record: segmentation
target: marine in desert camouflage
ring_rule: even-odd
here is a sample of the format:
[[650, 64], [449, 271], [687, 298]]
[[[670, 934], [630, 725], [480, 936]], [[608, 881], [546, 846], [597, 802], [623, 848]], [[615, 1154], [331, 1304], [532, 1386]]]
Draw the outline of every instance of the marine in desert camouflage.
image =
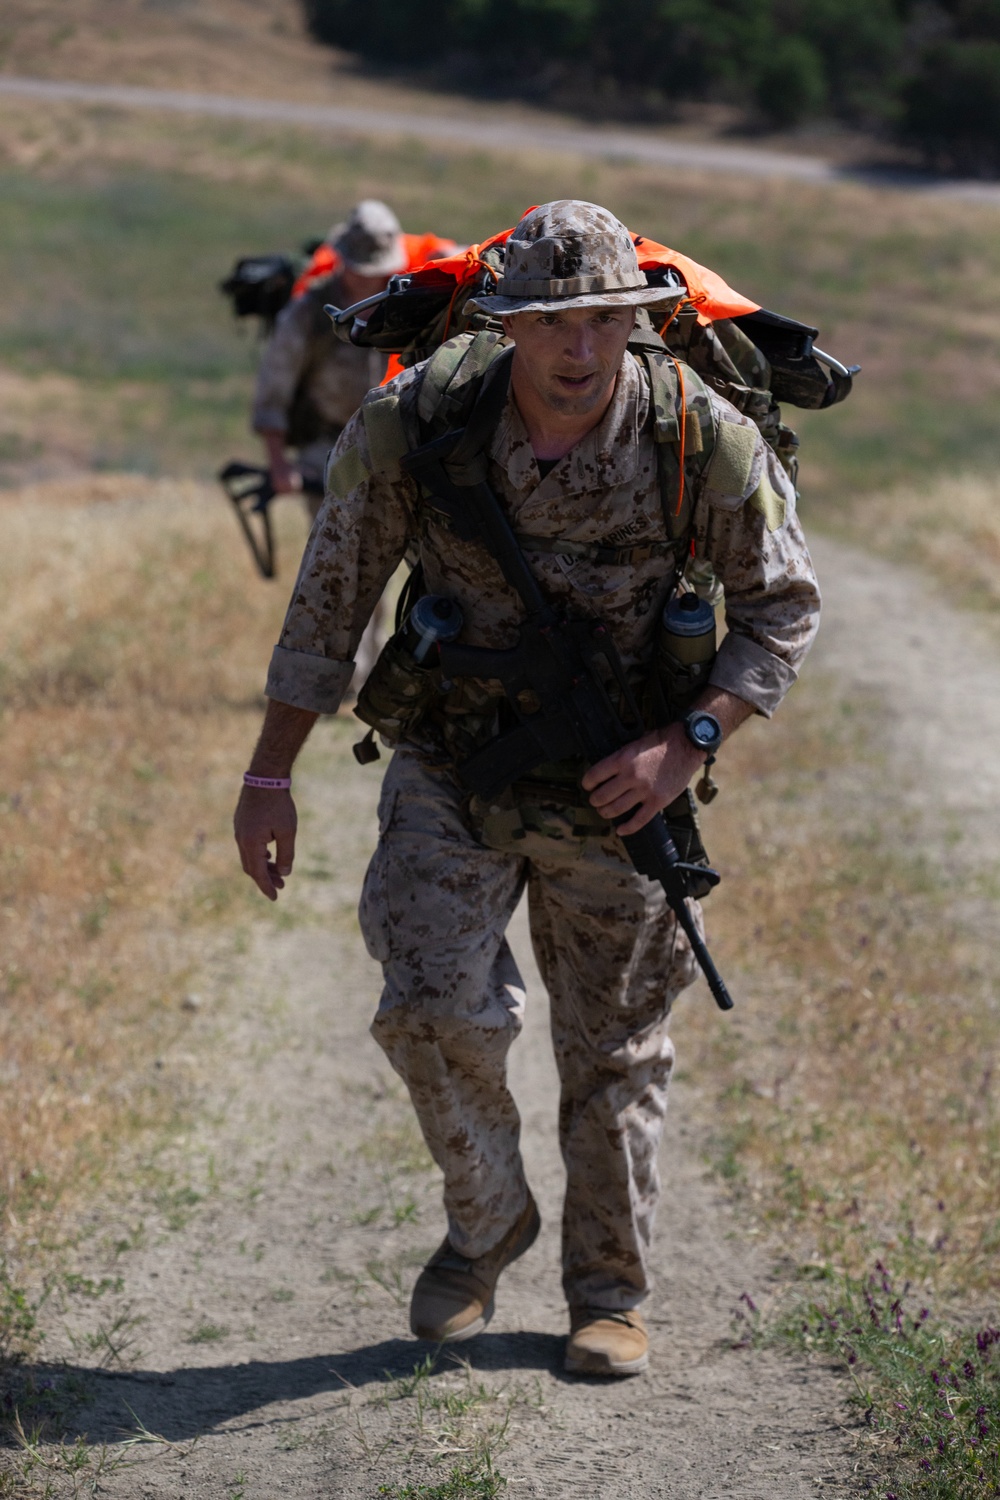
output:
[[[648, 1250], [659, 1189], [656, 1161], [673, 1058], [667, 1023], [672, 1003], [694, 975], [691, 953], [657, 886], [634, 871], [617, 836], [677, 798], [705, 759], [678, 722], [659, 726], [566, 787], [566, 766], [489, 806], [469, 797], [456, 773], [464, 758], [492, 740], [505, 720], [500, 684], [471, 678], [441, 684], [433, 706], [402, 737], [385, 778], [377, 849], [365, 881], [360, 918], [370, 953], [382, 964], [386, 985], [372, 1031], [409, 1088], [425, 1138], [444, 1175], [448, 1236], [415, 1285], [410, 1324], [416, 1334], [442, 1342], [472, 1336], [490, 1319], [498, 1274], [535, 1238], [538, 1220], [519, 1156], [517, 1112], [505, 1081], [506, 1054], [520, 1027], [525, 994], [504, 934], [515, 904], [527, 889], [534, 948], [552, 1003], [554, 1046], [561, 1079], [560, 1132], [568, 1179], [563, 1215], [563, 1282], [572, 1320], [566, 1368], [582, 1373], [632, 1374], [647, 1365], [646, 1333], [638, 1310], [649, 1291]], [[724, 587], [728, 629], [700, 702], [728, 734], [753, 711], [770, 717], [788, 690], [816, 631], [819, 597], [788, 473], [753, 421], [684, 366], [651, 365], [627, 349], [636, 308], [668, 309], [673, 292], [646, 284], [625, 226], [596, 205], [564, 200], [529, 212], [510, 238], [503, 277], [488, 302], [514, 346], [510, 390], [485, 448], [485, 470], [545, 596], [570, 614], [604, 622], [637, 689], [650, 674], [660, 618], [689, 558], [709, 569]], [[468, 646], [509, 647], [516, 638], [524, 608], [488, 551], [454, 524], [406, 471], [405, 454], [426, 440], [462, 372], [496, 353], [469, 334], [370, 396], [330, 456], [327, 498], [306, 551], [268, 680], [269, 711], [250, 773], [285, 776], [316, 715], [335, 711], [353, 670], [353, 655], [375, 602], [407, 548], [418, 548], [426, 591], [458, 604]], [[245, 869], [272, 898], [291, 867], [291, 796], [251, 787], [241, 801], [236, 827]], [[577, 435], [559, 454], [545, 436], [548, 409], [555, 429]]]

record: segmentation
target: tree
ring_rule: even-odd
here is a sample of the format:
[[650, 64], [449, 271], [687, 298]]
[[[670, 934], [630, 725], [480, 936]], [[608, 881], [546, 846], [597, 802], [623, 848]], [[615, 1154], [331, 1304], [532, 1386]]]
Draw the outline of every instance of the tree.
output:
[[1000, 40], [949, 40], [931, 45], [923, 51], [918, 68], [902, 88], [903, 113], [901, 127], [904, 137], [919, 146], [934, 166], [963, 175], [991, 175], [1000, 168]]

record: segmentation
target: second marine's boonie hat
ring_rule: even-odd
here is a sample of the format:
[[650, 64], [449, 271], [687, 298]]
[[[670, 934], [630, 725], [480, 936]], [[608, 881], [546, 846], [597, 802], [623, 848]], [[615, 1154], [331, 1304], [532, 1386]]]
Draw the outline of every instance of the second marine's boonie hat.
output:
[[408, 262], [400, 224], [392, 210], [383, 201], [371, 199], [359, 202], [344, 223], [335, 225], [326, 237], [347, 268], [359, 274], [368, 276], [389, 275], [403, 270]]
[[583, 200], [557, 200], [533, 209], [522, 218], [506, 242], [503, 274], [492, 293], [476, 295], [468, 304], [485, 313], [499, 315], [593, 306], [620, 307], [644, 305], [666, 307], [676, 304], [684, 293], [681, 286], [650, 287], [641, 269], [629, 231], [609, 210]]

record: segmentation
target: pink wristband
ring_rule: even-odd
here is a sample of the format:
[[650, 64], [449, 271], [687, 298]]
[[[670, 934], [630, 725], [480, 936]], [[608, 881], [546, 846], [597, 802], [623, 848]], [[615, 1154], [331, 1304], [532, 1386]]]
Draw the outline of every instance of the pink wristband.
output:
[[278, 790], [291, 789], [291, 777], [266, 777], [254, 776], [248, 772], [243, 775], [243, 781], [245, 786], [261, 789]]

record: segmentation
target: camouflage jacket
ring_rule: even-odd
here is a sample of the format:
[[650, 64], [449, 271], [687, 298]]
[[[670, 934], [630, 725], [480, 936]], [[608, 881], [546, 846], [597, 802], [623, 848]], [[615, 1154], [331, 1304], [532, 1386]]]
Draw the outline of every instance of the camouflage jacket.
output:
[[[572, 612], [598, 617], [607, 622], [627, 668], [649, 670], [656, 624], [674, 578], [674, 561], [642, 543], [662, 542], [666, 535], [651, 417], [649, 379], [639, 359], [625, 354], [614, 396], [602, 422], [542, 478], [512, 395], [488, 447], [489, 475], [545, 592]], [[418, 545], [428, 591], [452, 597], [465, 612], [464, 643], [501, 648], [512, 644], [524, 609], [480, 544], [462, 541], [422, 502], [417, 485], [396, 466], [382, 469], [372, 460], [363, 410], [351, 420], [330, 457], [327, 496], [307, 545], [279, 642], [274, 650], [266, 691], [270, 698], [319, 713], [335, 713], [351, 677], [355, 649], [384, 587], [412, 544]], [[693, 487], [692, 535], [696, 557], [710, 561], [725, 588], [727, 632], [710, 679], [770, 717], [793, 682], [818, 626], [819, 589], [795, 511], [795, 493], [786, 473], [751, 421], [715, 392], [705, 391], [701, 421], [743, 428], [735, 445], [746, 458], [735, 484], [732, 465], [710, 462]], [[404, 419], [417, 440], [416, 412], [426, 363], [392, 381]], [[587, 545], [635, 549], [628, 562], [595, 561], [586, 557]], [[566, 550], [531, 550], [530, 537], [568, 542]], [[339, 478], [336, 494], [329, 487], [331, 474]]]
[[324, 302], [338, 303], [338, 279], [332, 278], [318, 284], [286, 306], [279, 315], [273, 333], [264, 350], [258, 370], [251, 423], [255, 431], [274, 430], [287, 432], [289, 442], [298, 447], [326, 437], [333, 442], [361, 404], [370, 388], [378, 385], [386, 372], [386, 356], [374, 350], [360, 348], [338, 341], [323, 310]]

